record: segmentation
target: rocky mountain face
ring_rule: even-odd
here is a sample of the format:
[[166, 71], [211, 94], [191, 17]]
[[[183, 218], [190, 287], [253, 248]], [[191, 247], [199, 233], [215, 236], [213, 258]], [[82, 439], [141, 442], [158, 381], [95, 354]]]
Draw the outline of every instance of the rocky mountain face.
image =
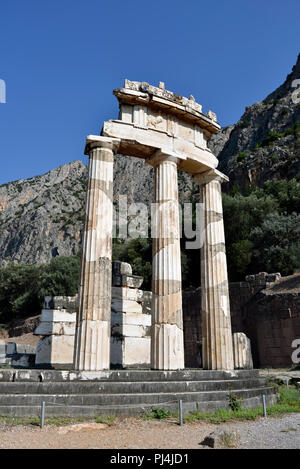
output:
[[[81, 236], [84, 220], [84, 208], [87, 177], [87, 167], [79, 160], [53, 170], [44, 175], [0, 185], [0, 263], [4, 264], [9, 260], [29, 263], [48, 262], [56, 255], [69, 255], [78, 253], [81, 245]], [[284, 83], [263, 101], [246, 108], [245, 112], [237, 124], [224, 128], [209, 141], [209, 146], [220, 161], [219, 169], [230, 177], [230, 186], [239, 186], [242, 190], [250, 184], [261, 186], [266, 180], [276, 178], [291, 178], [300, 174], [300, 93], [295, 97], [294, 80], [300, 79], [300, 55], [296, 64]], [[153, 195], [153, 169], [141, 159], [118, 155], [115, 160], [114, 181], [114, 199], [117, 206], [120, 195], [127, 195], [128, 203], [136, 202], [151, 203]], [[198, 190], [187, 173], [178, 172], [180, 201], [189, 201]]]
[[283, 84], [261, 102], [256, 103], [246, 108], [242, 118], [233, 126], [223, 128], [219, 134], [214, 135], [210, 141], [210, 147], [220, 160], [219, 169], [229, 176], [231, 188], [234, 184], [242, 189], [250, 185], [262, 186], [269, 179], [293, 178], [300, 172], [300, 57], [299, 54], [297, 62]]
[[78, 161], [73, 163], [62, 166], [43, 175], [2, 185], [0, 189], [0, 260], [4, 263], [8, 260], [28, 262], [28, 263], [47, 262], [56, 254], [68, 255], [77, 253], [83, 221], [83, 206], [85, 194], [86, 178], [86, 167]]
[[[5, 265], [7, 261], [24, 262], [29, 263], [48, 262], [57, 255], [70, 255], [79, 253], [84, 219], [84, 211], [87, 180], [87, 167], [80, 161], [75, 161], [53, 170], [44, 175], [35, 177], [25, 180], [20, 180], [0, 186], [0, 265]], [[146, 164], [144, 160], [117, 154], [115, 161], [114, 190], [115, 205], [117, 209], [120, 196], [126, 195], [128, 204], [142, 202], [149, 205], [152, 201], [154, 191], [153, 184], [153, 168]], [[193, 189], [193, 185], [188, 175], [181, 172], [179, 176], [180, 197], [181, 201], [188, 200]]]

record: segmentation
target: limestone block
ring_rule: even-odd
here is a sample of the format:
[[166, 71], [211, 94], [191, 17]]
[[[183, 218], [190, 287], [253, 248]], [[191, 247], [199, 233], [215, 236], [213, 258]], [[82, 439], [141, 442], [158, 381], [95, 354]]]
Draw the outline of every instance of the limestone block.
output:
[[267, 275], [266, 280], [266, 281], [270, 283], [275, 282], [279, 280], [280, 280], [281, 276], [282, 275], [278, 272], [276, 273], [272, 273]]
[[16, 354], [35, 354], [36, 352], [36, 348], [35, 346], [20, 344], [16, 344]]
[[150, 334], [149, 326], [133, 325], [121, 325], [117, 324], [119, 325], [113, 325], [112, 328], [112, 336], [116, 334], [121, 335], [127, 337], [142, 337], [149, 336]]
[[151, 337], [142, 338], [126, 337], [124, 341], [124, 345], [125, 349], [124, 352], [124, 361], [126, 366], [150, 364]]
[[74, 336], [62, 336], [53, 335], [42, 338], [39, 342], [36, 351], [36, 359], [35, 361], [36, 365], [49, 364], [47, 365], [64, 364], [69, 364], [73, 363], [74, 343]]
[[12, 355], [16, 354], [16, 343], [14, 342], [10, 342], [7, 344], [7, 348], [6, 351], [7, 355]]
[[111, 307], [112, 311], [116, 312], [133, 313], [142, 313], [142, 306], [138, 303], [136, 301], [128, 300], [112, 299]]
[[75, 332], [76, 326], [75, 322], [48, 322], [42, 321], [35, 330], [34, 333], [36, 335], [45, 335], [43, 336], [55, 334], [56, 335], [75, 335]]
[[144, 292], [143, 291], [136, 288], [120, 287], [112, 287], [112, 300], [129, 300], [133, 301], [142, 302], [144, 297]]
[[57, 310], [66, 310], [70, 312], [71, 313], [76, 313], [78, 309], [78, 295], [76, 295], [72, 297], [62, 296], [45, 296], [44, 299], [44, 309]]
[[245, 278], [246, 282], [253, 283], [255, 280], [255, 276], [253, 275], [247, 275]]
[[4, 354], [5, 356], [6, 352], [6, 343], [5, 345], [4, 340], [2, 344], [0, 341], [0, 354]]
[[111, 319], [111, 323], [113, 324], [134, 325], [147, 326], [151, 326], [151, 315], [146, 314], [128, 313], [112, 313]]
[[65, 310], [45, 309], [43, 309], [41, 315], [41, 322], [65, 322], [70, 323], [72, 322], [76, 323], [76, 313], [72, 313]]
[[133, 337], [125, 337], [121, 338], [113, 337], [111, 339], [111, 365], [117, 365], [121, 366], [125, 368], [127, 367], [150, 366], [150, 357], [151, 341], [150, 337], [139, 338]]
[[219, 430], [216, 430], [204, 438], [200, 443], [202, 446], [206, 446], [212, 448], [219, 449], [238, 448], [240, 443], [240, 436], [235, 430], [231, 431], [225, 431], [223, 429]]
[[119, 261], [113, 261], [112, 264], [112, 275], [132, 275], [132, 268], [130, 264], [128, 263], [123, 262]]
[[26, 368], [30, 366], [33, 366], [34, 364], [35, 355], [33, 354], [24, 354], [20, 355], [17, 355], [11, 358], [11, 365], [17, 367], [22, 367]]
[[143, 277], [131, 275], [123, 275], [119, 274], [121, 275], [115, 275], [113, 278], [113, 286], [119, 286], [135, 288], [140, 288], [143, 282]]
[[234, 361], [234, 365], [235, 369], [253, 369], [253, 364], [251, 350], [251, 346], [250, 339], [243, 333], [238, 332], [233, 334], [233, 339]]

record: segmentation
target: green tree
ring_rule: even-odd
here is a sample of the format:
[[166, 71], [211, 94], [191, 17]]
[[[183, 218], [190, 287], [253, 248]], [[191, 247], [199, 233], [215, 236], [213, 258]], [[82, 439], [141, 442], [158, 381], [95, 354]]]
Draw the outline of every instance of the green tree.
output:
[[253, 228], [250, 235], [253, 242], [253, 246], [255, 254], [252, 259], [252, 270], [258, 271], [263, 270], [270, 272], [279, 271], [284, 275], [292, 274], [294, 270], [300, 268], [300, 214], [295, 213], [289, 214], [279, 214], [275, 212], [268, 215], [261, 226]]
[[31, 316], [40, 313], [45, 295], [61, 295], [72, 296], [76, 294], [78, 290], [80, 263], [80, 258], [77, 256], [69, 256], [67, 257], [57, 257], [51, 260], [50, 264], [43, 264], [29, 265], [22, 263], [18, 264], [10, 263], [5, 267], [0, 268], [0, 316], [1, 322], [8, 322], [12, 319]]

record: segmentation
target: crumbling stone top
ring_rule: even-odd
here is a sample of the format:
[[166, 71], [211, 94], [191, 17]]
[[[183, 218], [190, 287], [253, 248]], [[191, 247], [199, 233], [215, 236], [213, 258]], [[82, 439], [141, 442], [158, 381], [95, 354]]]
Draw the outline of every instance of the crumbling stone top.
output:
[[151, 85], [146, 82], [138, 82], [125, 79], [124, 86], [125, 87], [116, 89], [113, 92], [121, 104], [138, 104], [158, 109], [159, 108], [165, 112], [172, 113], [185, 120], [190, 120], [204, 128], [206, 128], [211, 134], [219, 131], [221, 127], [217, 122], [217, 118], [216, 114], [209, 110], [206, 114], [202, 114], [202, 108], [201, 104], [197, 103], [192, 95], [188, 98], [182, 96], [165, 89], [164, 83], [161, 81], [158, 87]]

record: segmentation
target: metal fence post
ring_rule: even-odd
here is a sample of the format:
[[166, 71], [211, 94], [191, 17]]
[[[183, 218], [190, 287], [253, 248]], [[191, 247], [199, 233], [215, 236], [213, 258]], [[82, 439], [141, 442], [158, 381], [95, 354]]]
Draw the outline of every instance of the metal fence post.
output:
[[182, 400], [179, 400], [179, 423], [181, 427], [183, 424], [183, 415]]
[[263, 407], [264, 417], [267, 417], [266, 400], [266, 396], [264, 395], [262, 395]]
[[41, 408], [41, 428], [45, 427], [44, 426], [45, 420], [45, 403], [43, 400]]

